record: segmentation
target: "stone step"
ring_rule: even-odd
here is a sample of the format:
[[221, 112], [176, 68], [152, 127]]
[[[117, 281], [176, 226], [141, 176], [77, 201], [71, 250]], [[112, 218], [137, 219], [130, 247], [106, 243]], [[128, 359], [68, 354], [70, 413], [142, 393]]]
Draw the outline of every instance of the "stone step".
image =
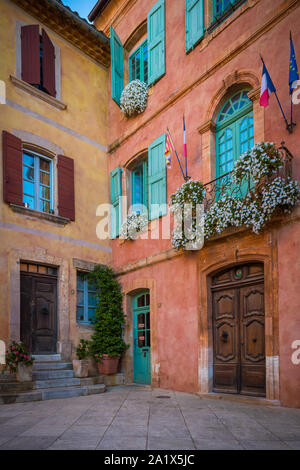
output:
[[35, 362], [46, 362], [61, 361], [61, 354], [51, 354], [47, 355], [33, 355], [33, 357], [35, 360]]
[[104, 382], [104, 377], [101, 375], [97, 376], [95, 376], [84, 378], [80, 378], [80, 382], [81, 386], [87, 386], [92, 385], [103, 384]]
[[39, 371], [33, 372], [33, 380], [42, 380], [55, 379], [66, 378], [70, 378], [74, 377], [74, 371], [72, 370], [48, 370], [46, 371]]
[[24, 392], [29, 391], [34, 389], [35, 382], [19, 382], [15, 381], [13, 382], [6, 382], [0, 383], [0, 393], [19, 392]]
[[73, 366], [71, 362], [51, 362], [47, 363], [35, 362], [33, 366], [33, 371], [50, 370], [62, 370], [60, 369], [72, 370], [73, 368]]
[[45, 389], [34, 390], [30, 392], [16, 393], [10, 393], [0, 394], [0, 404], [7, 404], [27, 402], [37, 401], [60, 398], [66, 398], [78, 396], [97, 394], [103, 393], [107, 390], [104, 384], [97, 384], [95, 385], [59, 388]]
[[81, 385], [80, 379], [78, 378], [58, 378], [60, 379], [40, 380], [36, 380], [35, 383], [35, 389], [44, 389], [49, 388], [66, 387], [80, 385]]
[[5, 373], [0, 373], [0, 384], [4, 382], [4, 383], [9, 382], [16, 382], [16, 375], [15, 373], [11, 374], [4, 372]]

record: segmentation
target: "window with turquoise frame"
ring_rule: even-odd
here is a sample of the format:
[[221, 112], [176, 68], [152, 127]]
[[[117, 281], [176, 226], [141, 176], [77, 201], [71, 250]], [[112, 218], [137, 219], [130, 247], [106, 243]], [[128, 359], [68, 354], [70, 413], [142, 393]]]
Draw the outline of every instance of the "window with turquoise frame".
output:
[[77, 272], [77, 306], [76, 310], [77, 314], [77, 323], [88, 324], [92, 322], [95, 317], [95, 311], [97, 303], [96, 299], [96, 287], [93, 281], [90, 280], [88, 274], [81, 272]]
[[129, 56], [129, 81], [137, 79], [146, 83], [148, 82], [148, 50], [147, 39]]
[[53, 164], [52, 159], [30, 151], [24, 150], [23, 153], [23, 202], [27, 208], [44, 212], [53, 212]]
[[216, 179], [233, 170], [234, 164], [243, 152], [253, 147], [254, 143], [254, 136], [253, 113], [252, 103], [247, 94], [249, 90], [242, 90], [233, 94], [226, 102], [223, 106], [217, 118], [216, 135]]
[[131, 171], [131, 204], [134, 208], [133, 212], [138, 213], [142, 213], [145, 211], [145, 207], [147, 207], [147, 160], [143, 160], [134, 167]]
[[[212, 29], [218, 25], [219, 23], [223, 21], [235, 11], [239, 6], [243, 4], [246, 0], [212, 0], [213, 8], [213, 20]], [[207, 29], [210, 30], [210, 28]]]

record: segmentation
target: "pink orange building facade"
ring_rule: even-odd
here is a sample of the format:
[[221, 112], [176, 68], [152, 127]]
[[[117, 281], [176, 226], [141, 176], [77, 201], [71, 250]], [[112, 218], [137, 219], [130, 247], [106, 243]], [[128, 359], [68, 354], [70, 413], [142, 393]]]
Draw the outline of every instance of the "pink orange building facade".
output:
[[[229, 2], [225, 0], [99, 0], [89, 16], [97, 28], [111, 37], [111, 53], [112, 61], [108, 108], [109, 120], [109, 172], [111, 176], [111, 201], [124, 217], [130, 203], [169, 202], [170, 197], [183, 182], [179, 167], [173, 154], [171, 170], [162, 166], [166, 129], [170, 129], [178, 153], [182, 155], [183, 143], [182, 116], [185, 115], [189, 176], [206, 184], [232, 168], [232, 163], [242, 152], [244, 144], [249, 147], [260, 141], [274, 142], [280, 147], [282, 140], [292, 156], [292, 174], [294, 179], [300, 180], [299, 138], [300, 134], [300, 105], [294, 105], [294, 120], [297, 124], [292, 133], [288, 132], [273, 94], [266, 109], [259, 105], [262, 66], [259, 54], [263, 56], [285, 112], [289, 114], [290, 100], [288, 82], [289, 54], [289, 30], [293, 35], [295, 50], [300, 61], [300, 3], [295, 0], [253, 0]], [[168, 208], [159, 214], [150, 213], [149, 231], [137, 240], [124, 240], [119, 237], [120, 225], [117, 219], [112, 223], [112, 263], [123, 287], [126, 318], [125, 335], [130, 346], [123, 360], [123, 369], [127, 382], [150, 383], [154, 386], [189, 392], [209, 393], [216, 392], [234, 393], [264, 397], [290, 407], [300, 407], [300, 367], [297, 353], [300, 337], [300, 307], [299, 284], [300, 212], [297, 206], [291, 214], [278, 217], [257, 235], [249, 229], [229, 229], [205, 243], [202, 249], [194, 251], [174, 250], [170, 237], [163, 238], [160, 230], [174, 224]], [[127, 82], [137, 78], [150, 84], [147, 108], [142, 114], [126, 118], [120, 108], [120, 95]], [[114, 203], [120, 195], [127, 196], [122, 203]]]

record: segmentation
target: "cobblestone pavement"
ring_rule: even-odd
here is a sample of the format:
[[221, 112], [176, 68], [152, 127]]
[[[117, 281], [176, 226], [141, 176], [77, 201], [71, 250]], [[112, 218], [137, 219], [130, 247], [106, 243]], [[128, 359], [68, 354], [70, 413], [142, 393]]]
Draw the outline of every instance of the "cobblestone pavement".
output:
[[190, 450], [199, 449], [300, 449], [300, 409], [293, 409], [203, 398], [196, 395], [132, 385], [113, 387], [103, 394], [20, 404], [0, 405], [0, 449], [82, 449], [129, 450], [147, 449], [151, 450], [184, 449]]

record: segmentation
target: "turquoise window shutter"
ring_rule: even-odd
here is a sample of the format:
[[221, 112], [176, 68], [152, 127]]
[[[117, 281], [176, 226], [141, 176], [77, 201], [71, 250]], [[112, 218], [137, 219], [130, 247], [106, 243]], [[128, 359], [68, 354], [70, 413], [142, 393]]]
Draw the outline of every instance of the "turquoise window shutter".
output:
[[148, 182], [149, 204], [149, 220], [155, 219], [167, 213], [167, 209], [166, 204], [167, 200], [166, 181], [166, 168], [164, 152], [165, 151], [166, 135], [164, 134], [151, 143], [148, 149]]
[[185, 0], [185, 16], [186, 38], [186, 52], [190, 51], [197, 42], [203, 37], [204, 33], [204, 0]]
[[112, 91], [112, 97], [119, 106], [120, 104], [120, 99], [123, 88], [123, 49], [122, 44], [119, 38], [113, 28], [111, 26], [110, 31], [110, 37], [111, 59], [111, 69]]
[[116, 238], [119, 234], [120, 230], [120, 226], [122, 222], [122, 211], [121, 200], [120, 198], [122, 194], [121, 181], [121, 175], [122, 171], [120, 167], [115, 168], [110, 174], [110, 179], [111, 201], [111, 238]]
[[152, 7], [147, 16], [148, 51], [149, 68], [148, 71], [148, 83], [149, 85], [153, 83], [165, 73], [165, 4], [164, 0], [160, 0]]

